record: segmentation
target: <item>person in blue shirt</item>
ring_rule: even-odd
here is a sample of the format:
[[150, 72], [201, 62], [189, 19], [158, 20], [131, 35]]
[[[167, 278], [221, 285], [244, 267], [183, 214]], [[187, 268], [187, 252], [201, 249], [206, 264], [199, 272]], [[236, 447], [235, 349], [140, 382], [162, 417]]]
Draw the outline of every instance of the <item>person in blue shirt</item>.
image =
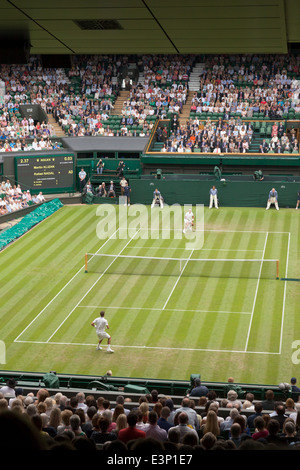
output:
[[212, 187], [209, 192], [210, 196], [210, 201], [209, 208], [211, 209], [213, 206], [214, 205], [217, 210], [218, 208], [218, 191], [215, 186], [212, 186]]
[[296, 211], [299, 207], [300, 201], [300, 189], [298, 192], [298, 197], [296, 205]]
[[278, 209], [279, 211], [278, 200], [278, 194], [274, 187], [269, 193], [266, 210], [268, 210], [272, 204], [274, 204], [277, 211]]
[[[128, 183], [127, 181], [127, 183], [124, 187], [124, 196], [127, 198], [127, 205], [130, 206], [130, 197], [131, 189]], [[126, 203], [124, 204], [125, 206], [126, 204]]]
[[151, 206], [152, 209], [155, 205], [156, 201], [158, 201], [161, 208], [163, 208], [163, 199], [161, 194], [159, 190], [158, 191], [157, 187], [153, 193], [153, 200]]

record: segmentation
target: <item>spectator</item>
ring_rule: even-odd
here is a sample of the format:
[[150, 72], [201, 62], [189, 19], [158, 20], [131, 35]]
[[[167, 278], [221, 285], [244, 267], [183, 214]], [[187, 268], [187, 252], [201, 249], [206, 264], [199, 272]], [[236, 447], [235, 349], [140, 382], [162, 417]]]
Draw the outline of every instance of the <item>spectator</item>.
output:
[[208, 411], [205, 424], [202, 425], [199, 431], [201, 436], [204, 436], [207, 432], [211, 432], [213, 434], [217, 437], [220, 435], [220, 426], [217, 418], [217, 414], [213, 410], [209, 410], [211, 411]]
[[96, 421], [95, 422], [95, 428], [92, 432], [90, 436], [90, 439], [94, 441], [97, 444], [103, 444], [108, 441], [112, 441], [118, 438], [114, 432], [109, 432], [108, 430], [110, 423], [108, 418], [102, 416], [98, 416]]
[[43, 428], [43, 420], [41, 415], [40, 414], [36, 414], [31, 417], [31, 422], [36, 429], [37, 429], [41, 436], [44, 439], [49, 436], [48, 432], [44, 431]]
[[148, 419], [148, 412], [146, 418], [144, 418], [144, 415], [140, 408], [139, 407], [136, 411], [138, 418], [137, 425], [136, 423], [136, 428], [141, 430], [146, 431], [146, 430], [149, 426]]
[[255, 430], [253, 434], [252, 435], [252, 439], [256, 440], [261, 439], [266, 439], [269, 434], [269, 431], [266, 429], [265, 424], [263, 417], [259, 416], [255, 418], [254, 422]]
[[85, 434], [82, 430], [81, 425], [81, 420], [79, 415], [77, 414], [73, 414], [70, 418], [70, 425], [71, 429], [75, 436], [85, 436]]
[[271, 418], [267, 426], [267, 429], [269, 433], [267, 437], [266, 438], [267, 443], [271, 444], [275, 444], [273, 445], [277, 446], [283, 443], [280, 440], [280, 425], [278, 421]]
[[118, 434], [118, 439], [125, 443], [129, 442], [131, 440], [147, 437], [145, 431], [136, 428], [137, 421], [138, 417], [137, 418], [137, 413], [133, 412], [131, 412], [127, 415], [127, 419], [128, 427], [125, 429], [120, 430]]
[[283, 425], [288, 416], [285, 412], [285, 406], [282, 404], [277, 404], [276, 408], [275, 409], [275, 413], [271, 413], [273, 414], [271, 416], [273, 420], [277, 420], [279, 422], [280, 428], [281, 430], [283, 427]]
[[[95, 415], [97, 418], [97, 411], [96, 407], [92, 406], [90, 406], [90, 408], [89, 406], [85, 415], [85, 420], [81, 425], [83, 432], [88, 436], [86, 437], [90, 437], [91, 434], [93, 429], [93, 419]], [[79, 410], [77, 412], [81, 410], [79, 408]]]
[[66, 409], [61, 412], [61, 418], [62, 424], [57, 427], [57, 433], [60, 434], [67, 430], [71, 430], [70, 419], [73, 414], [74, 413], [70, 410]]
[[207, 387], [201, 384], [201, 380], [198, 378], [196, 378], [194, 382], [194, 387], [191, 391], [188, 396], [191, 397], [200, 397], [205, 396], [207, 395], [209, 390], [208, 389]]
[[16, 397], [15, 389], [16, 387], [16, 380], [13, 378], [11, 378], [7, 380], [6, 385], [0, 388], [0, 393], [1, 393], [6, 396]]
[[149, 412], [148, 421], [149, 423], [149, 427], [145, 430], [146, 436], [146, 438], [153, 438], [159, 441], [166, 441], [168, 436], [167, 435], [167, 431], [159, 426], [157, 423], [158, 419], [158, 417], [157, 413], [153, 410]]
[[49, 434], [50, 437], [54, 438], [57, 434], [57, 430], [49, 424], [49, 416], [45, 413], [40, 414], [40, 415], [42, 419], [42, 431], [43, 431]]
[[273, 390], [267, 390], [265, 396], [265, 400], [262, 401], [262, 404], [263, 410], [273, 410], [275, 409], [275, 405], [274, 394]]
[[115, 186], [114, 182], [111, 180], [109, 185], [107, 193], [107, 197], [116, 197]]
[[[247, 392], [245, 396], [245, 401], [243, 403], [242, 407], [243, 409], [254, 410], [254, 403], [253, 405], [254, 399], [254, 394], [250, 392]], [[246, 404], [247, 406], [245, 406], [245, 402]], [[250, 404], [248, 407], [249, 402]]]
[[180, 412], [178, 415], [178, 425], [171, 427], [168, 431], [168, 436], [172, 436], [174, 431], [172, 430], [177, 429], [179, 432], [180, 437], [178, 442], [182, 443], [185, 435], [190, 432], [198, 436], [197, 432], [193, 427], [189, 425], [189, 418], [187, 413], [185, 412]]
[[99, 186], [96, 193], [97, 197], [107, 197], [107, 193], [105, 183], [106, 182], [102, 182], [101, 186], [100, 184]]
[[288, 419], [284, 422], [282, 436], [281, 434], [280, 438], [283, 442], [283, 444], [292, 445], [290, 444], [295, 445], [300, 443], [300, 438], [298, 433], [297, 435], [296, 427], [294, 421]]
[[76, 395], [77, 399], [77, 403], [78, 403], [77, 407], [80, 408], [82, 408], [85, 414], [88, 408], [88, 407], [85, 402], [85, 394], [82, 392], [78, 392]]
[[118, 437], [119, 433], [122, 429], [126, 429], [128, 426], [127, 419], [127, 415], [125, 414], [119, 414], [116, 420], [116, 425], [113, 431], [114, 432], [115, 432]]
[[[238, 414], [234, 419], [233, 423], [237, 423], [240, 425], [241, 433], [241, 438], [244, 439], [252, 436], [249, 428], [247, 424], [247, 418], [246, 416], [242, 414]], [[264, 420], [265, 416], [265, 415], [263, 417]]]
[[214, 446], [216, 444], [217, 440], [216, 436], [212, 433], [211, 432], [207, 432], [200, 440], [200, 443], [202, 447], [206, 450], [211, 450]]
[[227, 398], [231, 406], [237, 407], [239, 410], [242, 406], [242, 404], [240, 400], [238, 400], [238, 395], [236, 391], [234, 390], [229, 390], [227, 394]]
[[300, 388], [296, 385], [297, 381], [298, 380], [294, 377], [292, 377], [290, 383], [291, 381], [291, 394], [292, 392], [291, 398], [295, 401], [293, 402], [298, 402], [300, 397]]
[[285, 412], [290, 415], [292, 413], [296, 413], [296, 410], [294, 400], [291, 398], [287, 398], [286, 402], [285, 403]]
[[181, 407], [176, 410], [176, 413], [183, 412], [185, 412], [188, 416], [189, 423], [195, 430], [199, 429], [199, 420], [198, 420], [196, 411], [191, 408], [189, 398], [184, 398], [181, 403]]
[[164, 406], [161, 411], [160, 418], [159, 418], [157, 423], [159, 427], [160, 427], [168, 432], [168, 431], [172, 426], [168, 421], [169, 416], [170, 418], [170, 409], [168, 406]]
[[149, 404], [146, 402], [142, 402], [139, 406], [139, 410], [142, 414], [142, 420], [144, 424], [148, 423], [149, 408]]
[[220, 425], [220, 432], [222, 433], [226, 431], [229, 431], [233, 423], [237, 415], [238, 417], [239, 412], [236, 408], [232, 408], [230, 411], [229, 415]]
[[231, 434], [230, 440], [235, 444], [236, 448], [238, 448], [241, 442], [241, 428], [239, 424], [237, 423], [235, 423], [231, 425], [230, 430], [230, 436]]
[[247, 424], [250, 430], [252, 430], [254, 427], [254, 421], [256, 417], [261, 416], [262, 416], [262, 412], [263, 408], [262, 406], [262, 402], [256, 402], [254, 406], [254, 410], [255, 412], [249, 416], [247, 420]]

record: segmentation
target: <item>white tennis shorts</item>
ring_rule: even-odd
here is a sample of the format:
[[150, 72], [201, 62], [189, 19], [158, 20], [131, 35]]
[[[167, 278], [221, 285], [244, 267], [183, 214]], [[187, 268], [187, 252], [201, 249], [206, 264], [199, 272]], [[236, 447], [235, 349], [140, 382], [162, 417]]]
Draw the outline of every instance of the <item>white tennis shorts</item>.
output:
[[99, 340], [107, 338], [105, 339], [108, 339], [110, 338], [110, 335], [105, 331], [101, 331], [97, 333], [97, 334]]

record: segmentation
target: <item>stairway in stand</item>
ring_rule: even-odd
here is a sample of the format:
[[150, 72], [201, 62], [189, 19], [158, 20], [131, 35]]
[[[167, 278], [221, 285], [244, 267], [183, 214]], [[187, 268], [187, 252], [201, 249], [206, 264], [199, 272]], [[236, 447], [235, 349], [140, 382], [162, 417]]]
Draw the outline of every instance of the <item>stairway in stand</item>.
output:
[[122, 115], [122, 111], [124, 106], [124, 101], [126, 101], [128, 99], [129, 95], [129, 90], [121, 90], [114, 104], [114, 108], [111, 111], [110, 115], [118, 115], [118, 116]]
[[179, 119], [180, 125], [185, 125], [188, 120], [190, 119], [191, 101], [193, 97], [193, 92], [188, 91], [186, 101], [182, 108], [182, 112], [179, 115]]
[[54, 136], [59, 137], [65, 137], [66, 134], [65, 133], [61, 127], [55, 120], [52, 114], [47, 114], [48, 118], [48, 123], [53, 127], [54, 131]]

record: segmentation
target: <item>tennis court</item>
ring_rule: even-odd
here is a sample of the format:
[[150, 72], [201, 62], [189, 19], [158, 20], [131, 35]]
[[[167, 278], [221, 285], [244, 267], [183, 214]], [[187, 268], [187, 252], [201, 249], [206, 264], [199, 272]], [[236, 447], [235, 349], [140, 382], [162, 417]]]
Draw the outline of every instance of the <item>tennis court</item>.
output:
[[[74, 326], [83, 324], [86, 318], [94, 319], [104, 308], [110, 321], [115, 350], [120, 352], [124, 348], [154, 348], [252, 352], [280, 353], [280, 323], [285, 301], [284, 295], [285, 283], [276, 280], [276, 260], [280, 260], [280, 269], [286, 269], [289, 232], [279, 232], [225, 231], [212, 229], [205, 231], [203, 248], [199, 250], [187, 250], [184, 237], [177, 239], [171, 229], [168, 239], [159, 234], [152, 239], [140, 229], [126, 240], [118, 239], [118, 230], [114, 237], [107, 239], [97, 253], [89, 254], [87, 274], [82, 268], [74, 280], [70, 279], [62, 291], [42, 310], [28, 327], [18, 337], [15, 341], [34, 340], [35, 332], [40, 324], [60, 307], [62, 294], [76, 290], [70, 297], [70, 302], [64, 318], [52, 323], [52, 330], [47, 328], [39, 341], [69, 344], [74, 343], [73, 332]], [[272, 306], [273, 326], [277, 333], [277, 338], [267, 348], [264, 339], [261, 343], [256, 339], [257, 326], [261, 323], [263, 314], [261, 304]], [[95, 341], [92, 330], [86, 343], [76, 338], [75, 342], [83, 346], [92, 346]], [[84, 288], [78, 290], [78, 281]], [[224, 325], [228, 330], [224, 336]], [[138, 334], [141, 327], [143, 334]]]
[[[205, 209], [205, 228], [202, 249], [187, 249], [186, 240], [175, 232], [146, 235], [142, 226], [132, 231], [128, 237], [120, 237], [120, 226], [109, 237], [100, 241], [95, 232], [99, 219], [93, 206], [65, 206], [0, 253], [5, 268], [0, 288], [3, 301], [0, 309], [2, 322], [1, 334], [6, 346], [7, 368], [17, 370], [56, 370], [62, 373], [103, 374], [109, 367], [116, 375], [131, 377], [175, 378], [182, 379], [199, 370], [211, 380], [226, 380], [232, 361], [238, 365], [239, 381], [269, 383], [275, 382], [286, 373], [291, 374], [294, 366], [291, 360], [291, 343], [297, 339], [298, 326], [297, 303], [300, 299], [296, 283], [277, 280], [277, 260], [279, 260], [279, 278], [296, 277], [298, 262], [297, 246], [298, 214], [287, 210], [266, 212], [262, 210], [239, 208], [223, 208], [217, 212]], [[103, 308], [109, 322], [114, 354], [96, 351], [97, 337], [90, 324]], [[89, 252], [87, 273], [85, 263], [85, 254]]]

